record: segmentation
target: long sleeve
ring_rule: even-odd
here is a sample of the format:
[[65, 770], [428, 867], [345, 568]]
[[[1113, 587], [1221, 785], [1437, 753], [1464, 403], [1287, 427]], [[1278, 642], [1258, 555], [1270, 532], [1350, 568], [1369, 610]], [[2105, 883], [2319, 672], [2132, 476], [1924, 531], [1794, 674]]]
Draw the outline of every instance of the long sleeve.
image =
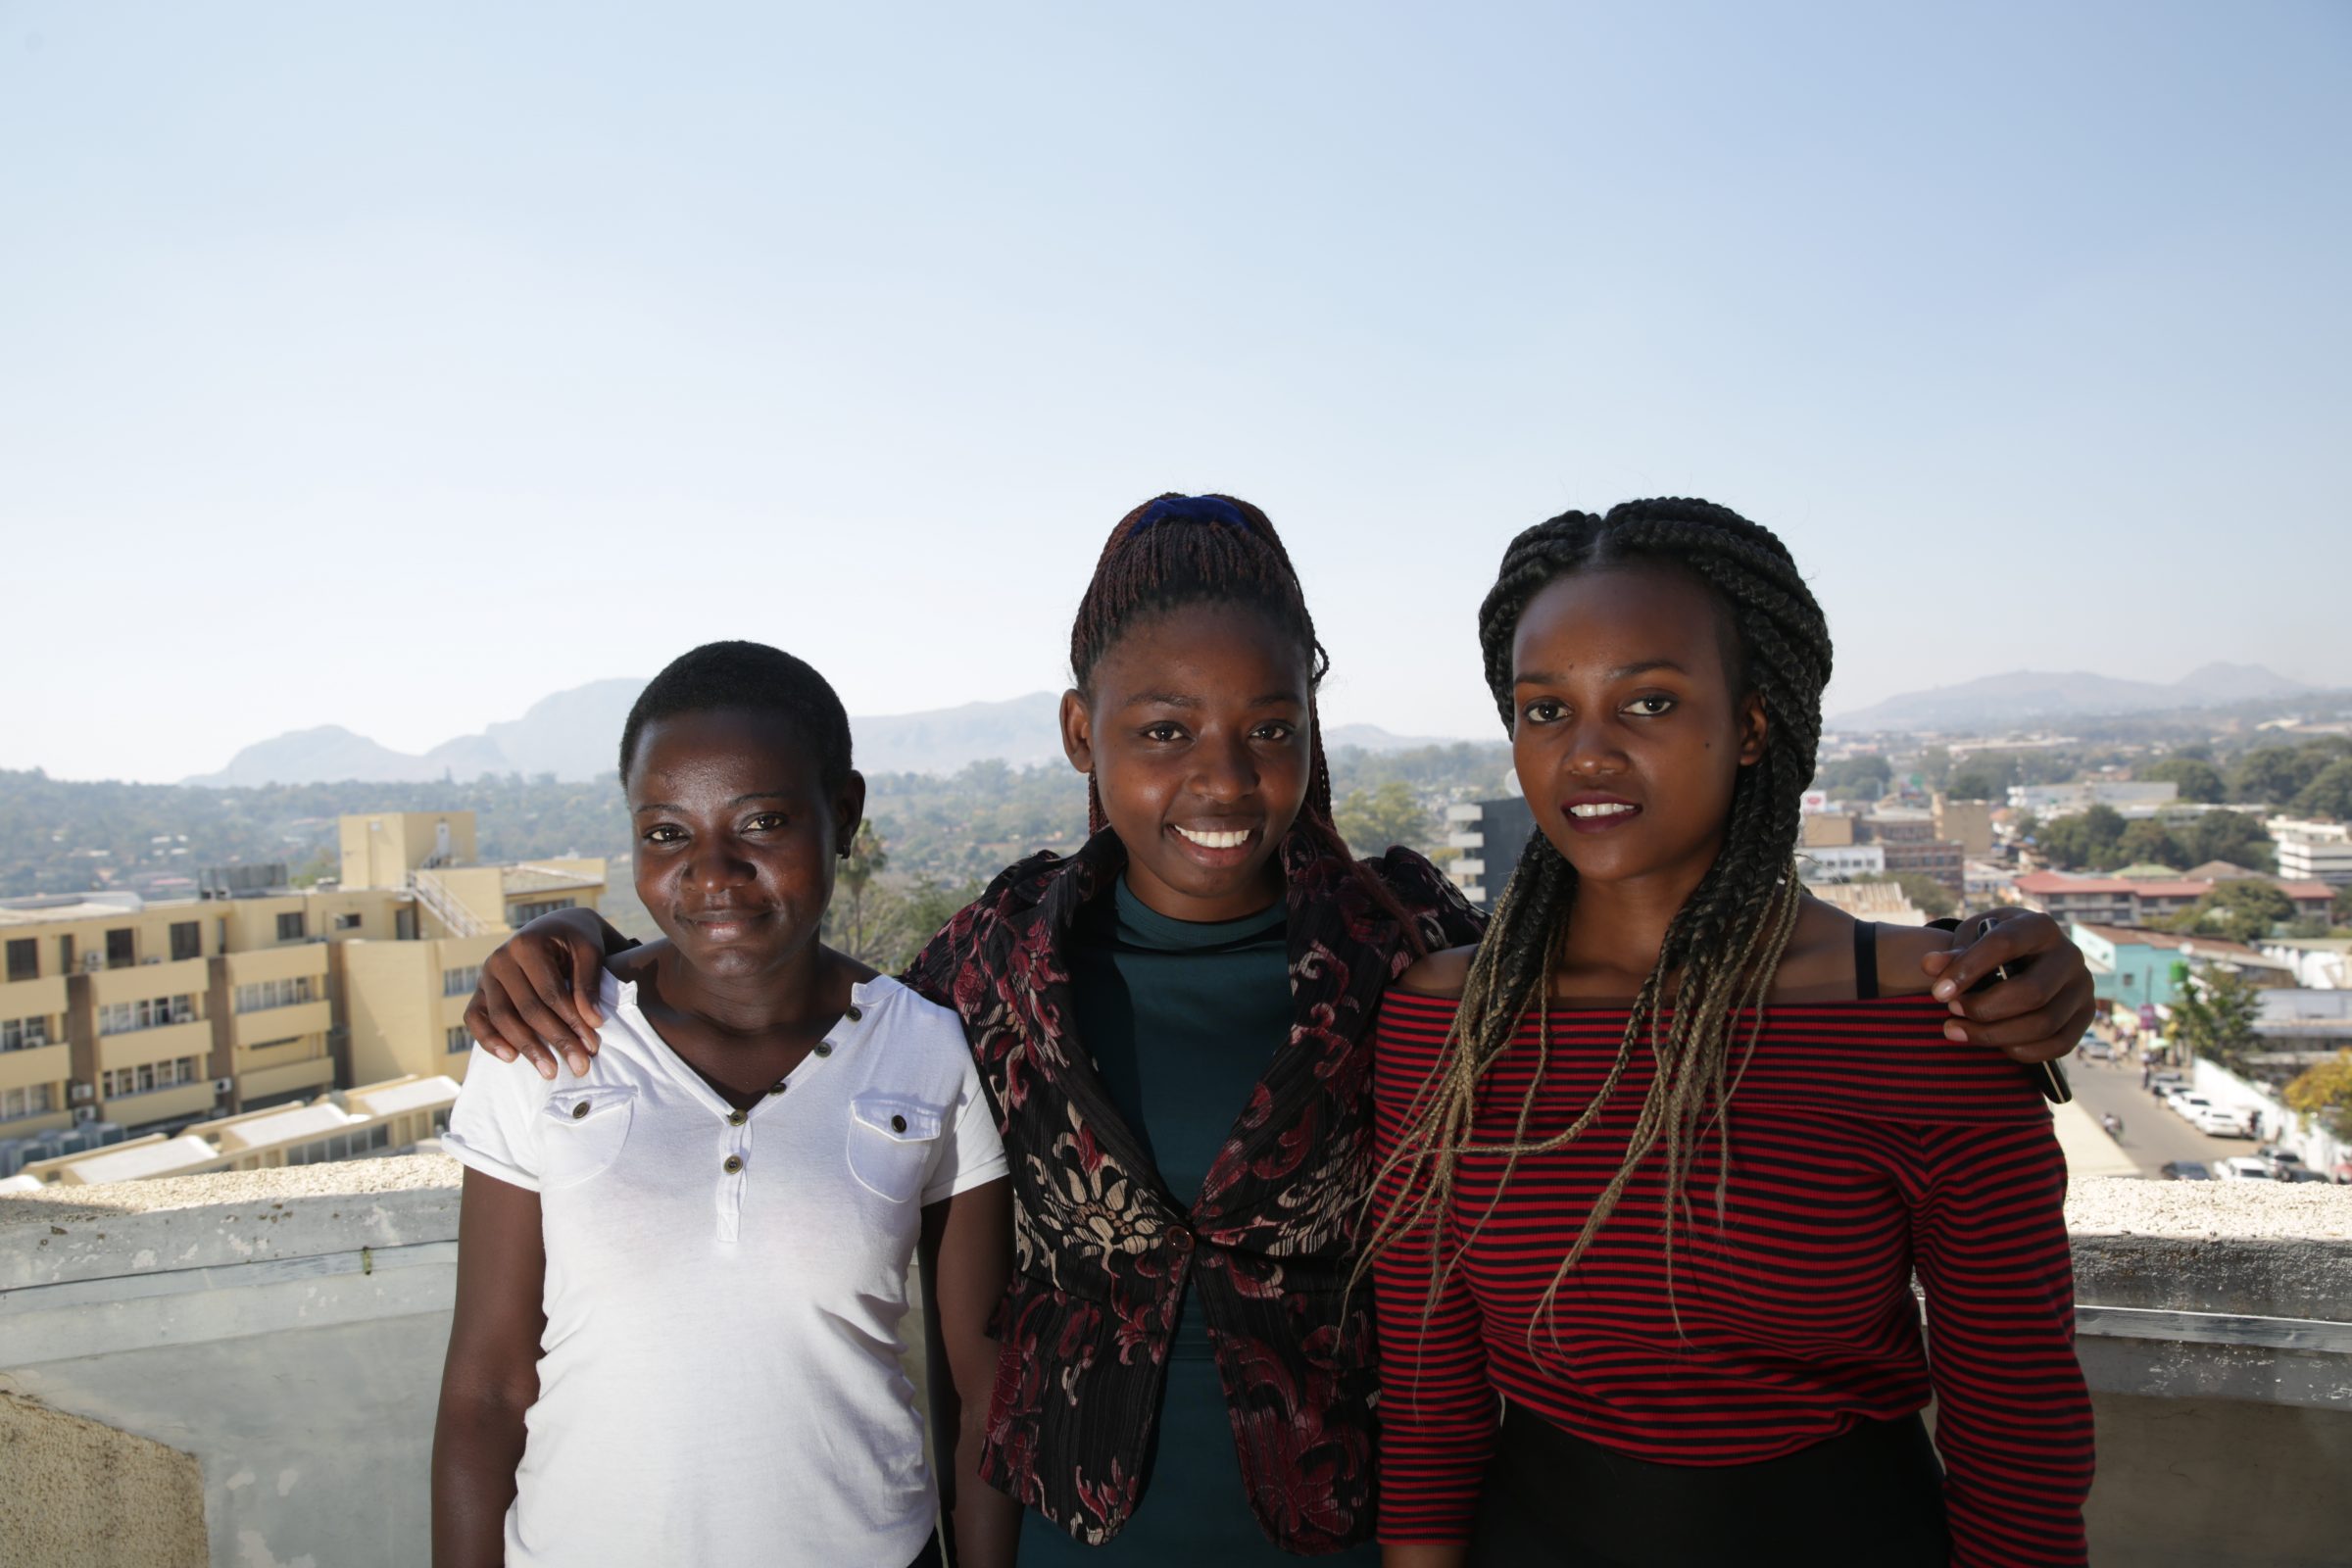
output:
[[2087, 1561], [2082, 1510], [2092, 1477], [2092, 1418], [2087, 1391], [2074, 1349], [2071, 1256], [2063, 1213], [2066, 1174], [2062, 1155], [2048, 1128], [2037, 1120], [2005, 1127], [1937, 1127], [1922, 1131], [1912, 1225], [1915, 1268], [1926, 1293], [1931, 1380], [1936, 1396], [1936, 1443], [1944, 1461], [1955, 1568], [1996, 1564], [2078, 1565]]
[[[1496, 1400], [1489, 1376], [1481, 1315], [1460, 1269], [1449, 1270], [1433, 1303], [1431, 1297], [1433, 1217], [1397, 1236], [1374, 1263], [1375, 1312], [1383, 1384], [1379, 1447], [1380, 1540], [1387, 1544], [1459, 1542], [1468, 1539], [1482, 1473], [1495, 1440]], [[1447, 1022], [1427, 1003], [1386, 1006], [1376, 1034], [1375, 1101], [1377, 1168], [1383, 1168], [1398, 1143], [1412, 1101]], [[1376, 1198], [1375, 1222], [1397, 1200], [1403, 1180], [1394, 1174], [1382, 1183]]]

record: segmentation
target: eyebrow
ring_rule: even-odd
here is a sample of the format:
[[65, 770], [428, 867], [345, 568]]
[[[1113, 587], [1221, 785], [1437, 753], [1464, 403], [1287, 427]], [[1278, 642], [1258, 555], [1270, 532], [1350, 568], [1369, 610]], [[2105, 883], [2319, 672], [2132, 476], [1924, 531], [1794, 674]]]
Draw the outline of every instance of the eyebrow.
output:
[[[1184, 694], [1146, 691], [1135, 695], [1127, 700], [1125, 707], [1168, 707], [1189, 710], [1206, 706], [1201, 699]], [[1249, 700], [1247, 706], [1255, 709], [1286, 705], [1304, 707], [1306, 701], [1295, 692], [1277, 691], [1258, 695]]]
[[[1618, 666], [1606, 672], [1609, 680], [1622, 680], [1658, 670], [1665, 670], [1687, 675], [1690, 671], [1676, 661], [1665, 659], [1652, 659]], [[1529, 671], [1514, 676], [1514, 684], [1561, 684], [1569, 678], [1564, 675], [1548, 671]]]
[[[791, 801], [792, 793], [785, 791], [760, 791], [740, 795], [725, 803], [730, 807], [739, 807], [754, 801], [768, 800]], [[631, 814], [662, 810], [677, 811], [684, 808], [675, 803], [662, 802], [649, 802], [634, 808]]]

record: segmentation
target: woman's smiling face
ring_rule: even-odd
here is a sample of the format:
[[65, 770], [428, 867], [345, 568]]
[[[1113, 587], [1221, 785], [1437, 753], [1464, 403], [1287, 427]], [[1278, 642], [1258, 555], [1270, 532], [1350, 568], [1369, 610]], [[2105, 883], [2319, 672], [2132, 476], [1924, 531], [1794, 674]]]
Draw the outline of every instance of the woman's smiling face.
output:
[[1671, 567], [1635, 564], [1583, 569], [1550, 582], [1531, 599], [1515, 626], [1512, 755], [1535, 822], [1587, 882], [1608, 883], [1661, 877], [1693, 889], [1721, 850], [1739, 769], [1762, 757], [1767, 726], [1761, 699], [1734, 686], [1738, 656], [1728, 612], [1695, 577]]
[[1281, 874], [1272, 854], [1302, 807], [1312, 771], [1311, 696], [1307, 656], [1269, 614], [1250, 607], [1206, 603], [1179, 607], [1135, 623], [1095, 664], [1086, 693], [1066, 693], [1062, 710], [1065, 750], [1075, 767], [1093, 773], [1104, 814], [1129, 854], [1128, 884], [1148, 907], [1174, 918], [1203, 922], [1240, 918], [1269, 906], [1281, 893]]

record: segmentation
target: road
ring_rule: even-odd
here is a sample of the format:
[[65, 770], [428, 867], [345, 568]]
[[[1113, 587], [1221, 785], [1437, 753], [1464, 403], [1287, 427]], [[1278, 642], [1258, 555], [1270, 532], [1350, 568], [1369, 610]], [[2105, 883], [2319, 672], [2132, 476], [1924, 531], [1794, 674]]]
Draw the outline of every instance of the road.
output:
[[2136, 1061], [2097, 1062], [2077, 1055], [2068, 1058], [2065, 1065], [2078, 1102], [2095, 1116], [2111, 1112], [2123, 1120], [2124, 1133], [2118, 1144], [2146, 1176], [2157, 1177], [2164, 1162], [2178, 1160], [2213, 1161], [2254, 1152], [2256, 1146], [2252, 1140], [2216, 1138], [2200, 1132], [2140, 1087], [2140, 1066]]

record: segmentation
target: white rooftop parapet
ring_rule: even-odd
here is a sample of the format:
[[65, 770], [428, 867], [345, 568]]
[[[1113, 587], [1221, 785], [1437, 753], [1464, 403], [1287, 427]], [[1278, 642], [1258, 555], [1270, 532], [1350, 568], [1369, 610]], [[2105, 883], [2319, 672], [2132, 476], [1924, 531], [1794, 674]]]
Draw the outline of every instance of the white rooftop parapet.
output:
[[[314, 1562], [320, 1568], [407, 1568], [427, 1558], [430, 1433], [454, 1283], [460, 1168], [446, 1157], [421, 1155], [0, 1195], [0, 1390], [197, 1456], [215, 1564]], [[2071, 1200], [2082, 1357], [2098, 1405], [2102, 1470], [2089, 1506], [2093, 1561], [2204, 1568], [2341, 1561], [2352, 1519], [2342, 1479], [2352, 1451], [2352, 1189], [2252, 1182], [2187, 1183], [2078, 1179]]]

